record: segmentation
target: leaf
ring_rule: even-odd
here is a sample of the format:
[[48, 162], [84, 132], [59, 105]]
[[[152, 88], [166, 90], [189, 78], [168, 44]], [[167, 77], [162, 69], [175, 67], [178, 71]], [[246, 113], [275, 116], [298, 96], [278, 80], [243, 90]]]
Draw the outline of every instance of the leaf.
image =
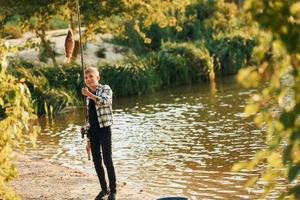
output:
[[298, 165], [293, 165], [295, 166], [291, 166], [289, 169], [288, 174], [288, 178], [289, 182], [292, 182], [296, 177], [297, 176], [300, 169], [300, 166]]
[[284, 129], [284, 127], [282, 123], [277, 120], [275, 121], [274, 122], [274, 127], [277, 132], [283, 131]]
[[300, 113], [300, 103], [297, 103], [294, 107], [294, 112], [297, 114], [295, 115], [299, 115]]
[[261, 78], [258, 72], [255, 67], [247, 67], [249, 68], [241, 69], [239, 71], [237, 77], [238, 82], [243, 86], [247, 88], [252, 87], [257, 87], [259, 83]]
[[246, 182], [245, 187], [251, 187], [257, 182], [258, 178], [259, 177], [253, 177], [251, 178]]
[[295, 199], [300, 199], [300, 185], [298, 185], [294, 186], [294, 187], [290, 189], [289, 193], [290, 195], [294, 195], [295, 197]]
[[6, 97], [7, 101], [11, 102], [12, 101], [13, 101], [16, 96], [16, 91], [15, 90], [11, 90], [7, 92]]
[[294, 14], [298, 13], [299, 15], [300, 9], [300, 2], [299, 2], [292, 4], [290, 8], [291, 15], [292, 14]]
[[264, 121], [263, 114], [262, 113], [259, 113], [255, 116], [254, 120], [254, 124], [255, 122], [256, 126], [261, 127], [262, 126]]
[[280, 120], [283, 124], [286, 130], [287, 129], [289, 129], [287, 128], [293, 127], [296, 116], [295, 115], [293, 112], [283, 112], [280, 116]]
[[18, 81], [21, 83], [25, 83], [26, 79], [24, 78], [22, 78]]
[[300, 130], [296, 131], [295, 131], [291, 134], [290, 139], [291, 141], [295, 141], [296, 139], [300, 137]]
[[288, 145], [283, 149], [282, 156], [282, 160], [283, 164], [287, 164], [290, 160], [291, 158], [290, 156], [292, 148], [292, 145]]
[[49, 114], [48, 109], [47, 103], [48, 102], [44, 101], [44, 110], [46, 115], [48, 115]]
[[262, 176], [262, 180], [265, 181], [269, 182], [269, 183], [273, 182], [274, 178], [275, 180], [276, 175], [273, 171], [269, 170], [268, 170], [264, 171], [264, 172]]
[[244, 113], [247, 115], [245, 116], [249, 116], [253, 115], [258, 112], [259, 108], [259, 104], [253, 103], [255, 104], [250, 104], [245, 106]]
[[144, 43], [146, 44], [150, 44], [151, 43], [151, 39], [149, 38], [144, 38]]
[[267, 159], [270, 165], [275, 168], [279, 168], [282, 167], [282, 161], [280, 153], [276, 152], [273, 152]]
[[242, 161], [238, 163], [236, 163], [234, 164], [231, 170], [234, 172], [240, 171], [242, 169], [246, 167], [247, 163], [248, 162]]

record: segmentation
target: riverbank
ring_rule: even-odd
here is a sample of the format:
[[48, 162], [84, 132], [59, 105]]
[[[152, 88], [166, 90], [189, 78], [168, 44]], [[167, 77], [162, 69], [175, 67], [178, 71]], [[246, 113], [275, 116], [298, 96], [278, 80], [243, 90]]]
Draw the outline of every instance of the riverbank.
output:
[[[27, 156], [19, 155], [16, 163], [19, 171], [19, 177], [14, 180], [11, 184], [15, 189], [22, 199], [27, 200], [32, 199], [45, 200], [49, 199], [62, 200], [85, 200], [94, 199], [99, 191], [99, 186], [96, 175], [88, 174], [75, 169], [59, 165], [58, 163], [54, 163], [47, 160], [34, 160]], [[118, 183], [118, 189], [117, 200], [135, 200], [140, 199], [147, 200], [151, 200], [155, 199], [154, 195], [147, 192], [140, 188], [131, 188], [125, 183]]]
[[[112, 34], [97, 34], [93, 41], [86, 42], [84, 48], [83, 55], [85, 64], [95, 66], [99, 61], [108, 62], [113, 62], [118, 61], [123, 59], [123, 55], [117, 52], [121, 47], [112, 44], [105, 41], [112, 38]], [[55, 57], [57, 64], [61, 64], [65, 63], [65, 40], [69, 29], [58, 29], [54, 30], [46, 31], [46, 36], [52, 45], [53, 49], [55, 52]], [[11, 52], [8, 56], [25, 60], [30, 63], [32, 63], [35, 65], [44, 65], [47, 63], [49, 65], [53, 65], [49, 58], [45, 63], [40, 61], [39, 60], [40, 53], [38, 48], [31, 47], [33, 48], [28, 48], [15, 52]], [[8, 44], [14, 46], [19, 47], [23, 47], [26, 45], [26, 41], [30, 39], [34, 42], [39, 43], [40, 39], [36, 37], [36, 35], [31, 32], [25, 32], [21, 38], [15, 39], [11, 39], [7, 40]], [[75, 61], [80, 64], [81, 61], [81, 57], [77, 54]], [[76, 33], [74, 36], [76, 40], [78, 40], [78, 36]]]

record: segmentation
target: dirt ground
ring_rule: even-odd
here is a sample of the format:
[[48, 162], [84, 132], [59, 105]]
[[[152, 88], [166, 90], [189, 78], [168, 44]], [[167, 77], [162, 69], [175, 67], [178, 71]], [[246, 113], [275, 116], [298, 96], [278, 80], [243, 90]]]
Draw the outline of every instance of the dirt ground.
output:
[[[97, 178], [95, 175], [87, 174], [75, 169], [73, 169], [60, 165], [56, 163], [52, 163], [46, 160], [31, 160], [28, 156], [20, 155], [18, 157], [17, 164], [19, 172], [19, 177], [14, 180], [11, 184], [16, 190], [19, 195], [25, 200], [30, 200], [34, 199], [39, 200], [51, 199], [52, 200], [91, 200], [95, 198], [99, 191], [99, 186]], [[118, 183], [118, 187], [117, 200], [155, 200], [154, 196], [141, 189], [130, 188], [126, 183]]]
[[[104, 40], [109, 39], [112, 37], [110, 34], [106, 34], [102, 35], [97, 35], [94, 40], [88, 42], [84, 44], [83, 53], [84, 63], [87, 65], [96, 66], [99, 61], [102, 61], [110, 63], [123, 59], [123, 55], [120, 53], [118, 53], [116, 49], [120, 49], [120, 47], [104, 41]], [[58, 54], [55, 57], [58, 64], [65, 63], [65, 42], [66, 36], [68, 32], [68, 29], [61, 29], [57, 30], [46, 31], [47, 39], [51, 41], [53, 50]], [[38, 58], [39, 54], [38, 49], [32, 48], [10, 53], [8, 56], [12, 57], [16, 57], [24, 59], [33, 64], [37, 64], [38, 65], [42, 64]], [[36, 38], [35, 34], [28, 32], [24, 33], [22, 38], [16, 39], [12, 39], [8, 40], [9, 45], [20, 47], [24, 46], [28, 38], [35, 42], [41, 41], [37, 38]], [[104, 58], [100, 58], [95, 54], [101, 50], [105, 54]], [[81, 59], [80, 55], [77, 55], [76, 61], [79, 65], [81, 63]], [[78, 34], [73, 35], [77, 41], [78, 39]], [[48, 64], [52, 64], [51, 59], [48, 59]]]

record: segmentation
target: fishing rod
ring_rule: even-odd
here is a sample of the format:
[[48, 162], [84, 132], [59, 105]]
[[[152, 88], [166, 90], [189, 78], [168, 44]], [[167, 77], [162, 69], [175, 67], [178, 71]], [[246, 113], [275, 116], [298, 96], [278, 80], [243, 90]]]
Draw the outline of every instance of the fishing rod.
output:
[[[84, 83], [84, 69], [85, 71], [83, 55], [82, 39], [81, 26], [80, 13], [80, 9], [79, 0], [76, 0], [77, 8], [77, 18], [79, 33], [79, 45], [81, 58], [81, 62], [83, 85]], [[86, 102], [86, 98], [87, 97], [83, 96], [83, 105], [85, 116], [84, 115], [85, 123], [86, 125], [87, 119], [87, 113]], [[89, 161], [91, 159], [90, 157], [91, 151], [90, 142], [88, 139], [86, 147], [87, 156]], [[81, 132], [81, 135], [83, 139], [84, 137], [85, 131], [83, 132]]]
[[[77, 16], [78, 29], [79, 37], [79, 44], [81, 59], [82, 79], [84, 85], [84, 70], [85, 70], [83, 54], [82, 39], [81, 27], [80, 12], [80, 7], [79, 0], [76, 0]], [[65, 53], [67, 61], [69, 63], [72, 57], [75, 44], [73, 33], [71, 28], [69, 28], [65, 43]], [[86, 102], [86, 98], [87, 97], [83, 96], [83, 103], [84, 113], [85, 125], [87, 121], [87, 113]], [[88, 158], [89, 161], [90, 159], [91, 150], [90, 147], [90, 143], [91, 142], [87, 141], [86, 150]], [[81, 130], [81, 137], [84, 138], [85, 133], [86, 135], [86, 130]]]
[[[82, 41], [81, 26], [80, 13], [80, 9], [79, 0], [76, 0], [77, 8], [77, 17], [79, 32], [79, 44], [80, 50], [81, 60], [81, 64], [83, 76], [84, 76], [84, 72], [85, 66], [84, 68], [83, 53]], [[84, 77], [83, 78], [84, 80]]]

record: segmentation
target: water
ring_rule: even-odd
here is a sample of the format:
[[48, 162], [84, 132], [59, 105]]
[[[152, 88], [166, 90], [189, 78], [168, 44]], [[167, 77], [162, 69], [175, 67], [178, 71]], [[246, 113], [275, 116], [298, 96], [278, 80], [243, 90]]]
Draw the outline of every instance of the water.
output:
[[[115, 123], [113, 127], [113, 158], [118, 180], [143, 189], [158, 196], [175, 195], [182, 195], [192, 199], [254, 199], [257, 193], [261, 193], [261, 188], [251, 189], [244, 189], [243, 184], [252, 174], [244, 172], [235, 173], [231, 172], [231, 167], [235, 162], [251, 158], [255, 152], [264, 147], [264, 139], [262, 131], [256, 128], [250, 119], [244, 119], [242, 113], [245, 100], [253, 91], [240, 88], [233, 79], [229, 78], [218, 82], [216, 95], [212, 95], [207, 84], [176, 88], [140, 97], [123, 98], [114, 100]], [[54, 119], [40, 119], [42, 131], [38, 137], [36, 149], [29, 149], [29, 154], [37, 158], [46, 158], [90, 173], [94, 173], [92, 162], [87, 160], [85, 152], [85, 142], [81, 139], [79, 130], [83, 120], [83, 110], [78, 109], [71, 112], [57, 115]]]

